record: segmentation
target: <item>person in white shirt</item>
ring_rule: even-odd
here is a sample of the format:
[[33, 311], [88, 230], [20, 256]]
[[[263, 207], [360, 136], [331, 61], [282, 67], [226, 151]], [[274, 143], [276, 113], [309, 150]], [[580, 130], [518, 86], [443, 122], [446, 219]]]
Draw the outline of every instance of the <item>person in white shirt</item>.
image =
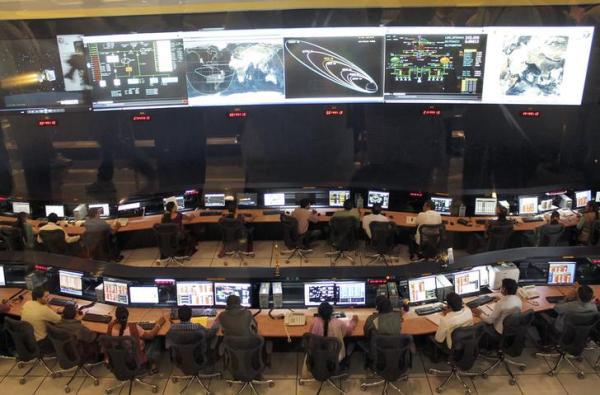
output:
[[381, 213], [382, 209], [379, 203], [373, 205], [372, 209], [372, 213], [363, 217], [362, 222], [362, 226], [368, 238], [371, 239], [371, 235], [370, 224], [373, 222], [389, 222], [390, 219]]
[[46, 231], [59, 230], [63, 232], [65, 236], [65, 242], [69, 244], [76, 243], [81, 239], [79, 235], [74, 236], [70, 236], [66, 233], [65, 229], [58, 225], [58, 217], [56, 213], [52, 213], [48, 215], [48, 223], [38, 229], [38, 235], [37, 239], [38, 243], [44, 243], [39, 235], [39, 232]]
[[414, 244], [412, 241], [409, 245], [410, 253], [410, 258], [412, 259], [418, 250], [418, 246], [420, 245], [420, 236], [419, 229], [421, 225], [438, 225], [442, 223], [442, 219], [440, 214], [434, 210], [435, 206], [431, 200], [429, 200], [424, 203], [422, 212], [418, 214], [415, 222], [417, 226], [416, 233], [414, 239]]
[[448, 309], [444, 310], [442, 318], [440, 320], [437, 331], [434, 338], [436, 342], [441, 343], [445, 342], [448, 348], [451, 349], [452, 345], [452, 334], [455, 329], [473, 325], [473, 315], [471, 311], [468, 307], [464, 307], [462, 297], [452, 291], [446, 296], [446, 301], [448, 305]]

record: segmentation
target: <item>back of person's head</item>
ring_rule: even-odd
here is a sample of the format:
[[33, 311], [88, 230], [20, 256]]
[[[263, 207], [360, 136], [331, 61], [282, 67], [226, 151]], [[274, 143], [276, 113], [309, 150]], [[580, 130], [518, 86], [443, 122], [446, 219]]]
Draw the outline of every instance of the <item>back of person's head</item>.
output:
[[306, 198], [304, 198], [299, 201], [299, 205], [300, 207], [305, 209], [309, 207], [310, 205], [310, 199]]
[[189, 306], [185, 305], [184, 306], [180, 306], [178, 309], [178, 317], [181, 322], [188, 322], [191, 320], [192, 316], [192, 310]]
[[123, 336], [124, 331], [127, 326], [129, 313], [128, 309], [124, 306], [117, 306], [116, 310], [115, 311], [115, 317], [120, 326], [119, 336]]
[[587, 285], [583, 285], [578, 288], [577, 293], [579, 300], [585, 303], [589, 303], [592, 300], [594, 296], [593, 289]]
[[506, 278], [502, 280], [502, 287], [505, 291], [507, 295], [515, 295], [517, 292], [518, 287], [517, 283], [514, 279]]
[[26, 223], [28, 217], [27, 213], [23, 212], [19, 212], [17, 215], [17, 220], [16, 222], [20, 228], [22, 225], [22, 224]]
[[424, 202], [423, 209], [426, 210], [433, 210], [435, 209], [435, 205], [432, 200], [428, 200]]
[[93, 207], [95, 208], [90, 208], [88, 211], [88, 217], [91, 218], [96, 218], [100, 216], [100, 208], [97, 208]]
[[377, 215], [381, 213], [382, 209], [381, 204], [377, 203], [375, 203], [372, 208], [372, 213]]
[[560, 219], [560, 215], [558, 211], [554, 211], [551, 213], [550, 220], [551, 224], [558, 224], [558, 223]]
[[393, 311], [393, 307], [390, 300], [388, 298], [384, 296], [384, 297], [378, 300], [376, 300], [376, 308], [378, 312], [378, 313], [383, 314], [389, 313]]
[[241, 305], [241, 300], [239, 296], [234, 294], [235, 295], [229, 295], [226, 300], [226, 307], [229, 308], [240, 307]]
[[237, 208], [237, 204], [235, 200], [233, 199], [228, 199], [230, 200], [225, 200], [225, 206], [227, 210], [230, 214], [234, 214], [235, 213]]
[[460, 311], [463, 307], [463, 301], [461, 296], [454, 292], [449, 292], [446, 297], [446, 301], [448, 305], [452, 311], [456, 312]]
[[348, 211], [353, 209], [353, 204], [351, 200], [350, 199], [346, 199], [344, 202], [343, 206], [345, 210], [349, 210]]
[[77, 312], [76, 306], [72, 304], [69, 304], [64, 307], [62, 314], [62, 318], [65, 319], [75, 319]]
[[329, 321], [331, 320], [333, 312], [333, 308], [332, 305], [327, 302], [324, 302], [319, 305], [318, 310], [318, 316], [322, 319], [324, 324], [323, 329], [323, 336], [328, 336], [328, 331]]
[[55, 223], [59, 222], [58, 221], [58, 215], [54, 213], [50, 213], [48, 216], [48, 222]]
[[41, 300], [44, 296], [46, 291], [43, 287], [37, 287], [33, 289], [31, 293], [32, 295], [32, 300], [37, 301]]
[[176, 203], [172, 201], [168, 201], [170, 202], [167, 202], [166, 207], [165, 205], [166, 212], [170, 213], [174, 211], [176, 208]]
[[498, 219], [505, 220], [508, 214], [508, 212], [507, 208], [501, 205], [497, 205], [496, 211]]

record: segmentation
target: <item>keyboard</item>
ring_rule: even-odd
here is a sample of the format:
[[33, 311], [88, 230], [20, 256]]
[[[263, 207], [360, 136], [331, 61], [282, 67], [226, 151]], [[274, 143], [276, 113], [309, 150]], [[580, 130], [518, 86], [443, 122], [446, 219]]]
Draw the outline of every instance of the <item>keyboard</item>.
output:
[[[332, 314], [332, 318], [346, 318], [346, 316], [345, 312], [333, 312]], [[318, 315], [318, 313], [314, 313], [314, 317], [317, 317]]]
[[155, 323], [153, 322], [137, 322], [137, 326], [138, 325], [143, 329], [146, 331], [147, 330], [153, 330], [155, 326]]
[[109, 323], [112, 319], [112, 317], [108, 315], [97, 314], [91, 313], [85, 313], [83, 317], [82, 318], [83, 321], [93, 322], [102, 323]]
[[69, 305], [75, 305], [76, 307], [76, 302], [73, 301], [68, 299], [58, 298], [51, 298], [48, 303], [51, 305], [56, 306], [61, 306], [63, 307]]
[[561, 302], [564, 300], [565, 300], [565, 296], [550, 296], [546, 297], [547, 302], [554, 304]]
[[475, 308], [494, 301], [494, 297], [487, 295], [482, 295], [475, 299], [465, 304], [470, 308]]
[[[192, 317], [212, 317], [216, 316], [216, 309], [212, 308], [193, 308], [192, 311]], [[178, 309], [174, 307], [171, 311], [170, 318], [173, 320], [178, 319]]]
[[418, 308], [415, 309], [416, 314], [420, 316], [432, 314], [443, 311], [443, 305], [439, 304], [440, 305], [436, 304], [437, 305], [434, 305]]
[[489, 220], [475, 220], [476, 224], [481, 225], [487, 225], [488, 221]]
[[544, 220], [543, 218], [537, 217], [525, 217], [521, 219], [524, 223], [539, 222], [543, 222]]
[[202, 217], [207, 216], [218, 216], [222, 215], [222, 212], [220, 211], [203, 211], [198, 214]]
[[282, 211], [280, 210], [263, 210], [263, 215], [267, 216], [270, 215], [278, 215], [282, 214]]

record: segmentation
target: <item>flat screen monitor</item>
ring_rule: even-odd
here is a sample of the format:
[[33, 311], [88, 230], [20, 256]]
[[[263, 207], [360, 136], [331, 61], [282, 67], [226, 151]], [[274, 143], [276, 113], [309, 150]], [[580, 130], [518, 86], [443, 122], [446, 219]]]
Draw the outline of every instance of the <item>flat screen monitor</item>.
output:
[[443, 215], [449, 215], [450, 213], [450, 209], [452, 202], [452, 198], [440, 197], [431, 197], [431, 200], [434, 204], [434, 210], [439, 213]]
[[29, 215], [31, 214], [31, 208], [30, 203], [26, 202], [12, 202], [12, 212], [16, 214], [23, 212], [24, 212]]
[[459, 272], [454, 274], [454, 289], [457, 294], [461, 295], [465, 295], [477, 293], [480, 291], [481, 282], [480, 277], [480, 270], [472, 270], [468, 271]]
[[125, 211], [139, 209], [141, 206], [140, 202], [133, 202], [135, 203], [130, 203], [122, 204], [118, 205], [117, 210], [120, 211]]
[[237, 203], [238, 207], [256, 207], [258, 204], [258, 197], [257, 193], [237, 193], [236, 196]]
[[575, 208], [581, 208], [586, 206], [588, 202], [592, 200], [592, 195], [591, 190], [588, 190], [584, 191], [579, 191], [575, 192]]
[[534, 215], [538, 213], [538, 196], [519, 196], [519, 215]]
[[220, 193], [222, 194], [205, 194], [204, 197], [204, 203], [205, 207], [224, 207], [225, 205], [225, 194]]
[[575, 283], [576, 262], [549, 262], [548, 274], [548, 278], [547, 285], [567, 285]]
[[75, 272], [63, 270], [59, 270], [59, 283], [60, 293], [78, 296], [83, 296], [82, 279], [83, 273], [79, 272]]
[[350, 199], [350, 191], [348, 190], [330, 190], [329, 193], [329, 206], [332, 207], [343, 207], [344, 202], [349, 199]]
[[282, 191], [281, 193], [265, 193], [264, 196], [264, 205], [268, 207], [283, 206], [285, 205], [285, 195]]
[[600, 192], [599, 190], [596, 194], [596, 199], [595, 197], [596, 202], [600, 202]]
[[335, 303], [335, 282], [314, 282], [312, 283], [304, 283], [304, 303], [306, 307], [315, 306], [319, 306], [323, 302]]
[[2, 265], [0, 265], [0, 286], [6, 286], [6, 281], [5, 277], [4, 266]]
[[487, 266], [479, 266], [472, 269], [475, 270], [479, 270], [480, 276], [480, 286], [488, 286], [489, 284], [489, 274], [490, 266], [486, 265]]
[[186, 281], [179, 281], [176, 283], [177, 291], [177, 305], [181, 306], [185, 305], [190, 306], [214, 306], [214, 297], [213, 284], [212, 282]]
[[103, 284], [104, 294], [104, 298], [105, 302], [112, 303], [122, 304], [126, 305], [129, 304], [128, 285], [126, 282], [111, 280], [104, 279]]
[[428, 276], [409, 280], [408, 285], [409, 299], [411, 303], [416, 303], [432, 301], [437, 299], [436, 276]]
[[367, 207], [373, 207], [374, 204], [380, 204], [383, 209], [388, 209], [389, 207], [389, 200], [390, 194], [389, 192], [375, 191], [368, 191]]
[[540, 205], [539, 207], [540, 211], [549, 211], [553, 209], [553, 199], [545, 199], [540, 201]]
[[476, 198], [475, 203], [475, 209], [474, 214], [477, 216], [496, 216], [497, 199], [491, 198]]
[[45, 216], [47, 217], [52, 213], [56, 214], [59, 218], [64, 218], [65, 216], [64, 206], [62, 205], [46, 205], [45, 208]]
[[163, 205], [166, 211], [166, 206], [168, 202], [173, 201], [176, 205], [178, 209], [182, 209], [185, 207], [184, 200], [184, 196], [171, 196], [173, 197], [163, 198]]
[[366, 289], [365, 282], [352, 282], [336, 282], [335, 284], [337, 291], [336, 305], [364, 305], [366, 302]]
[[133, 286], [129, 288], [130, 296], [130, 303], [135, 304], [159, 304], [158, 289], [156, 286]]
[[215, 305], [220, 306], [226, 305], [226, 301], [228, 296], [232, 295], [236, 295], [240, 297], [242, 306], [249, 307], [251, 306], [251, 283], [215, 283]]
[[106, 217], [110, 216], [110, 211], [109, 204], [105, 203], [96, 203], [92, 204], [88, 204], [88, 209], [92, 209], [95, 208], [100, 210], [100, 216], [102, 217]]

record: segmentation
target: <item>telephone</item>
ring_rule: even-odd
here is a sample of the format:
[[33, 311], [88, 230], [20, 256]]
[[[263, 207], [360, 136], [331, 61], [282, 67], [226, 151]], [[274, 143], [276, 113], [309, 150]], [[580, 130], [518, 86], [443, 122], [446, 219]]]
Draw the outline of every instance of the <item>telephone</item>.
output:
[[528, 299], [526, 300], [538, 298], [540, 297], [539, 293], [536, 289], [535, 285], [526, 285], [528, 286], [519, 287], [517, 292], [518, 296], [522, 299]]
[[285, 315], [284, 322], [285, 326], [302, 326], [306, 325], [306, 316], [302, 313], [290, 312]]

